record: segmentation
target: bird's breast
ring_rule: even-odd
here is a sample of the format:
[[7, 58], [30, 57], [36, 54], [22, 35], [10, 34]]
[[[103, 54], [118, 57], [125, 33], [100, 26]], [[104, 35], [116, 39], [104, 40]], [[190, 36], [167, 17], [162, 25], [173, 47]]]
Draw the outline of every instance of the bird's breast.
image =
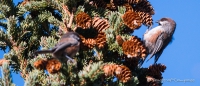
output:
[[156, 42], [158, 38], [163, 31], [162, 28], [161, 28], [155, 27], [157, 28], [154, 28], [150, 30], [146, 33], [145, 32], [143, 39], [144, 37], [144, 43], [146, 47], [147, 47], [149, 52], [152, 52], [156, 44]]
[[144, 35], [144, 40], [151, 43], [155, 43], [158, 37], [163, 31], [162, 27], [158, 26], [150, 30], [146, 33]]
[[66, 49], [65, 48], [65, 52], [68, 56], [73, 57], [74, 57], [79, 50], [80, 46], [80, 44], [75, 45], [71, 46]]

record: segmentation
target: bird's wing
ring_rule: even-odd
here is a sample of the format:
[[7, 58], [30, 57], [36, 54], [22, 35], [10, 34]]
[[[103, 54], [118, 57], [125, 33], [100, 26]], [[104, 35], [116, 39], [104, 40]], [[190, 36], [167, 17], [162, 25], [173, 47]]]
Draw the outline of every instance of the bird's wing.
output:
[[157, 62], [162, 53], [164, 49], [163, 47], [160, 51], [155, 54], [155, 57], [154, 64]]
[[66, 41], [58, 44], [56, 46], [56, 50], [53, 52], [55, 53], [59, 52], [61, 50], [62, 51], [68, 47], [75, 45], [76, 45], [80, 42], [76, 40], [71, 38], [67, 38], [69, 39], [66, 39]]
[[[159, 51], [160, 51], [163, 46], [163, 43], [164, 33], [161, 33], [157, 39], [156, 42], [155, 46], [152, 53], [151, 54], [150, 58], [146, 61], [148, 61]], [[158, 59], [159, 57], [155, 58], [157, 59], [156, 62]], [[159, 56], [160, 56], [160, 55], [159, 54]]]
[[55, 51], [57, 49], [55, 47], [50, 50], [43, 50], [35, 51], [34, 53], [35, 55], [40, 54], [51, 53]]
[[35, 51], [34, 53], [35, 55], [48, 53], [52, 53], [54, 51], [50, 50], [38, 50], [40, 51]]

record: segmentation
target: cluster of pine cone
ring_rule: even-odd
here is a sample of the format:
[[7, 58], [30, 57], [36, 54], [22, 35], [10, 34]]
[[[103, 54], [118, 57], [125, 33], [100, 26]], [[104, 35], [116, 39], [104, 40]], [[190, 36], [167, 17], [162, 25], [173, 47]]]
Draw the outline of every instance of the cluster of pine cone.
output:
[[161, 80], [162, 78], [162, 73], [160, 72], [164, 72], [164, 71], [166, 68], [166, 66], [162, 64], [154, 64], [150, 66], [149, 66], [148, 70], [148, 74], [146, 75], [154, 77], [156, 79], [157, 79]]
[[[126, 8], [126, 12], [123, 17], [124, 21], [124, 22], [129, 28], [133, 29], [138, 28], [141, 24], [142, 23], [147, 26], [151, 26], [153, 24], [152, 15], [156, 14], [155, 13], [154, 10], [152, 6], [148, 0], [110, 0], [110, 2], [106, 2], [103, 0], [92, 0], [91, 3], [93, 6], [98, 7], [104, 7], [111, 10], [117, 10], [117, 6], [125, 6]], [[131, 19], [129, 20], [127, 22], [127, 19]], [[131, 13], [133, 14], [130, 14]]]
[[91, 18], [89, 15], [83, 12], [79, 12], [76, 17], [76, 23], [78, 28], [76, 32], [78, 32], [79, 33], [82, 40], [82, 46], [83, 44], [82, 48], [88, 50], [86, 49], [91, 49], [95, 47], [96, 46], [101, 49], [102, 47], [103, 49], [106, 44], [106, 34], [104, 32], [108, 27], [109, 29], [109, 22], [105, 19], [98, 17]]
[[123, 65], [109, 64], [107, 64], [103, 66], [103, 70], [105, 75], [105, 77], [116, 76], [119, 80], [120, 81], [124, 83], [128, 82], [131, 78], [132, 76], [132, 74], [129, 68]]
[[123, 53], [126, 55], [121, 57], [125, 57], [125, 65], [132, 69], [136, 68], [138, 65], [138, 61], [141, 59], [145, 59], [147, 55], [147, 51], [145, 46], [144, 46], [142, 41], [141, 40], [141, 39], [136, 36], [133, 36], [129, 39], [125, 41], [125, 39], [124, 41], [120, 35], [118, 35], [117, 37], [116, 35], [116, 40], [118, 44], [122, 46], [123, 52]]
[[[147, 0], [111, 0], [107, 1], [103, 0], [90, 0], [90, 4], [95, 7], [97, 8], [100, 7], [116, 11], [117, 9], [118, 11], [117, 6], [124, 6], [126, 9], [126, 13], [121, 16], [123, 21], [123, 25], [124, 24], [129, 28], [123, 28], [127, 31], [131, 32], [136, 29], [137, 29], [143, 24], [147, 26], [152, 26], [153, 22], [152, 17], [153, 14], [154, 16], [154, 10], [149, 1]], [[86, 13], [84, 12], [80, 12], [76, 15], [75, 20], [78, 28], [79, 26], [82, 30], [79, 32], [85, 32], [83, 33], [79, 33], [82, 40], [82, 48], [85, 49], [91, 49], [95, 47], [96, 46], [99, 48], [104, 48], [104, 47], [106, 44], [106, 35], [104, 32], [108, 27], [109, 29], [110, 24], [107, 19], [98, 17], [93, 17], [93, 18]], [[144, 49], [139, 51], [139, 49], [136, 49], [140, 52], [142, 52], [144, 53], [140, 54], [143, 59], [146, 55], [145, 53], [144, 55], [145, 50]], [[91, 31], [87, 31], [91, 29], [95, 29], [97, 31], [95, 32]], [[138, 53], [134, 53], [136, 55], [133, 55], [133, 52], [132, 52], [131, 56], [136, 56], [137, 54]], [[90, 37], [86, 36], [84, 35], [91, 35]], [[126, 56], [128, 54], [125, 50], [126, 54], [125, 52]], [[125, 42], [126, 44], [131, 42]], [[84, 30], [87, 29], [89, 29], [88, 30]], [[119, 44], [122, 45], [122, 44], [123, 43]], [[127, 51], [130, 52], [130, 50]], [[142, 48], [141, 45], [140, 47]], [[126, 50], [128, 49], [124, 49]], [[136, 50], [135, 52], [137, 52]], [[128, 29], [130, 30], [127, 30]]]
[[51, 74], [52, 74], [56, 73], [60, 71], [61, 67], [62, 66], [60, 61], [57, 59], [55, 59], [51, 58], [53, 59], [43, 60], [45, 59], [40, 59], [34, 62], [34, 67], [37, 69], [41, 70], [45, 70], [45, 69]]
[[[95, 7], [100, 7], [108, 9], [114, 11], [118, 10], [117, 6], [123, 6], [126, 8], [126, 12], [121, 16], [124, 25], [126, 26], [125, 31], [132, 32], [136, 29], [140, 28], [143, 24], [147, 26], [152, 26], [153, 24], [153, 20], [151, 16], [155, 14], [153, 8], [148, 0], [109, 0], [109, 2], [106, 2], [106, 0], [90, 0], [90, 4]], [[111, 64], [107, 64], [103, 65], [103, 70], [105, 77], [116, 76], [119, 80], [120, 81], [124, 83], [128, 82], [131, 78], [132, 74], [131, 70], [133, 70], [137, 67], [139, 59], [145, 59], [147, 55], [147, 51], [146, 48], [141, 40], [141, 39], [136, 36], [132, 36], [129, 40], [124, 40], [120, 35], [116, 35], [116, 40], [119, 46], [121, 46], [123, 50], [123, 54], [125, 55], [125, 64], [123, 65]], [[77, 28], [76, 32], [79, 33], [82, 43], [81, 47], [86, 50], [89, 49], [96, 47], [100, 49], [104, 48], [106, 45], [106, 34], [104, 31], [110, 27], [110, 23], [109, 22], [106, 18], [96, 17], [92, 17], [86, 13], [84, 12], [80, 12], [75, 16], [75, 20]], [[60, 71], [62, 65], [60, 61], [56, 59], [51, 59], [43, 60], [45, 59], [41, 59], [34, 62], [34, 67], [37, 69], [42, 70], [46, 70], [50, 73], [52, 74], [56, 73]], [[161, 64], [154, 64], [150, 66], [149, 67], [147, 73], [147, 79], [150, 79], [149, 83], [152, 84], [149, 86], [157, 86], [157, 84], [152, 81], [152, 79], [156, 79], [161, 80], [162, 78], [162, 73], [166, 68], [166, 66]]]

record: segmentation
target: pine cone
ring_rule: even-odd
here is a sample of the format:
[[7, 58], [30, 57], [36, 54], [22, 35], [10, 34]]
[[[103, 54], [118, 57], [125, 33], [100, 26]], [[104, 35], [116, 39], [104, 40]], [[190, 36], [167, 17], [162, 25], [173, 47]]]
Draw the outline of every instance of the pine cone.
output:
[[153, 24], [153, 22], [152, 15], [156, 14], [154, 12], [154, 8], [152, 6], [149, 1], [145, 0], [141, 0], [138, 4], [136, 4], [133, 8], [136, 13], [138, 13], [141, 18], [143, 24], [147, 26], [152, 26]]
[[139, 11], [137, 11], [137, 12], [141, 18], [143, 24], [147, 26], [152, 26], [153, 24], [153, 20], [151, 15], [147, 13]]
[[106, 19], [102, 19], [99, 17], [94, 17], [92, 21], [92, 25], [94, 29], [95, 28], [98, 32], [102, 32], [108, 28], [109, 28], [109, 23]]
[[153, 77], [157, 79], [162, 79], [162, 73], [160, 72], [164, 72], [164, 71], [166, 68], [166, 66], [161, 64], [154, 64], [150, 66], [149, 65], [148, 71], [148, 75]]
[[147, 13], [151, 15], [154, 15], [155, 14], [154, 9], [148, 0], [141, 0], [141, 2], [137, 4], [136, 5], [134, 9], [138, 11]]
[[132, 75], [132, 74], [129, 68], [125, 66], [122, 65], [118, 65], [115, 70], [116, 77], [122, 82], [125, 83], [131, 79]]
[[114, 76], [115, 70], [117, 66], [116, 64], [107, 64], [103, 66], [103, 72], [104, 70], [105, 77], [110, 77]]
[[120, 35], [117, 35], [116, 38], [116, 40], [119, 46], [120, 45], [121, 46], [122, 45], [124, 41]]
[[78, 27], [82, 27], [80, 28], [86, 29], [91, 27], [91, 23], [92, 19], [91, 18], [88, 14], [83, 12], [79, 12], [76, 16], [76, 20], [75, 20]]
[[94, 47], [96, 44], [96, 39], [98, 35], [98, 31], [95, 31], [97, 30], [92, 28], [88, 29], [82, 29], [78, 28], [75, 30], [79, 35], [80, 37], [82, 42], [81, 43], [81, 48], [84, 50], [86, 50], [94, 48]]
[[127, 25], [129, 28], [135, 30], [133, 29], [137, 29], [141, 26], [142, 22], [142, 21], [139, 15], [135, 12], [131, 11], [129, 11], [125, 12], [125, 13], [122, 17], [123, 20], [125, 25]]
[[106, 34], [103, 32], [100, 33], [98, 33], [98, 35], [96, 39], [96, 41], [97, 47], [101, 49], [102, 47], [103, 49], [106, 44]]
[[84, 38], [81, 34], [80, 37], [82, 41], [82, 45], [81, 46], [83, 50], [86, 50], [94, 48], [94, 47], [96, 44], [96, 40], [92, 38]]
[[81, 46], [83, 50], [86, 50], [91, 49], [95, 47], [97, 45], [98, 48], [103, 48], [106, 44], [106, 34], [103, 32], [99, 31], [99, 32], [95, 29], [91, 28], [93, 29], [83, 29], [85, 30], [81, 29], [78, 28], [76, 31], [78, 34], [79, 32], [80, 39], [81, 37], [82, 42]]
[[46, 68], [49, 73], [52, 74], [59, 72], [61, 68], [61, 62], [59, 60], [55, 59], [51, 59], [47, 61], [47, 63]]
[[128, 67], [121, 65], [111, 64], [107, 64], [103, 66], [103, 70], [106, 77], [109, 77], [116, 76], [119, 80], [120, 81], [124, 83], [125, 83], [131, 79], [132, 75], [130, 69]]
[[133, 58], [134, 57], [143, 58], [143, 59], [147, 56], [146, 51], [146, 47], [145, 47], [140, 39], [141, 38], [139, 38], [136, 36], [132, 36], [129, 40], [125, 41], [122, 45], [122, 47], [124, 54], [128, 56], [129, 57]]
[[41, 70], [45, 70], [46, 65], [47, 61], [42, 59], [40, 59], [34, 62], [34, 67], [37, 69]]

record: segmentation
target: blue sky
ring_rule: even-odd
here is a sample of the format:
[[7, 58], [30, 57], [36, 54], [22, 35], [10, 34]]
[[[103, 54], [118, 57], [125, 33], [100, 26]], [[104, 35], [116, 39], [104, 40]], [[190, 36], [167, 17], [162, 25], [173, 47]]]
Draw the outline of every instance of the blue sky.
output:
[[[200, 38], [198, 37], [200, 32], [200, 21], [198, 21], [200, 18], [200, 0], [153, 0], [149, 0], [154, 8], [155, 10], [155, 15], [153, 16], [154, 22], [159, 19], [163, 17], [169, 17], [175, 20], [177, 24], [176, 30], [174, 34], [174, 38], [172, 43], [167, 46], [169, 47], [166, 48], [158, 61], [158, 63], [162, 63], [166, 65], [167, 67], [166, 71], [163, 74], [163, 83], [164, 81], [163, 86], [178, 86], [176, 85], [183, 86], [198, 86], [200, 83], [200, 50], [198, 50], [200, 47]], [[13, 79], [14, 83], [18, 86], [23, 86], [24, 83], [22, 78], [19, 75], [13, 74]], [[138, 30], [134, 32], [134, 36], [135, 35], [142, 37], [142, 34], [145, 32], [146, 28], [144, 26]], [[153, 63], [153, 59], [143, 64], [143, 67], [147, 67], [151, 64]], [[4, 52], [0, 51], [0, 57], [3, 57]], [[15, 4], [16, 3], [22, 0], [14, 0]], [[153, 27], [157, 26], [156, 22]], [[183, 82], [184, 80], [188, 82]]]

